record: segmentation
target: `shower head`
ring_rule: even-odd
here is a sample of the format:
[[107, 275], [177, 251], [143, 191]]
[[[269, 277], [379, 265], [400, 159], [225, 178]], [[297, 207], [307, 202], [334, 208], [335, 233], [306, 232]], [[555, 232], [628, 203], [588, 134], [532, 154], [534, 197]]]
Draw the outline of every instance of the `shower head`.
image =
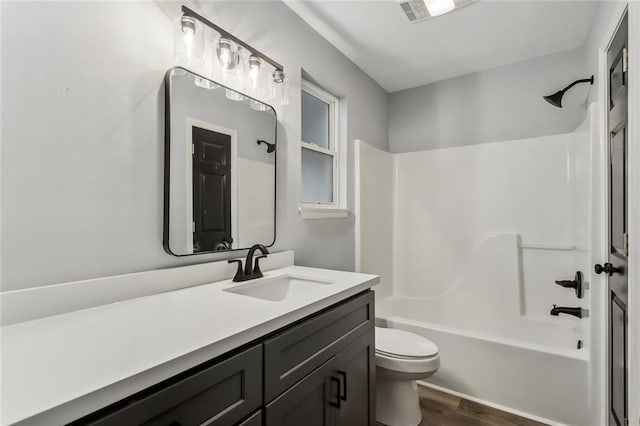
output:
[[263, 140], [257, 140], [257, 145], [264, 144], [267, 146], [267, 153], [272, 153], [276, 150], [276, 146], [275, 143], [270, 143]]
[[565, 92], [562, 90], [560, 90], [551, 95], [545, 96], [542, 98], [552, 105], [557, 107], [562, 108], [562, 98]]
[[594, 81], [594, 77], [593, 75], [589, 78], [577, 80], [573, 82], [569, 85], [563, 89], [556, 92], [550, 95], [544, 96], [542, 98], [552, 105], [562, 109], [562, 99], [564, 94], [571, 88], [576, 84], [589, 82], [592, 85]]

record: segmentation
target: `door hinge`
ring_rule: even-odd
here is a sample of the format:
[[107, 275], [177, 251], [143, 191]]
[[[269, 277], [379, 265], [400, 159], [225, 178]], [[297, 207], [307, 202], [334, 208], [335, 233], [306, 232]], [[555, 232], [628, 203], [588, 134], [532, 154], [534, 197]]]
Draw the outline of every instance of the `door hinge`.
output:
[[195, 151], [195, 147], [193, 143], [192, 144], [192, 155], [194, 155]]
[[628, 233], [624, 233], [623, 236], [623, 244], [624, 254], [627, 255], [628, 253]]
[[192, 232], [195, 233], [196, 231], [196, 225], [195, 221], [192, 221]]
[[622, 58], [623, 72], [627, 72], [628, 70], [628, 51], [626, 47], [624, 47], [622, 53]]

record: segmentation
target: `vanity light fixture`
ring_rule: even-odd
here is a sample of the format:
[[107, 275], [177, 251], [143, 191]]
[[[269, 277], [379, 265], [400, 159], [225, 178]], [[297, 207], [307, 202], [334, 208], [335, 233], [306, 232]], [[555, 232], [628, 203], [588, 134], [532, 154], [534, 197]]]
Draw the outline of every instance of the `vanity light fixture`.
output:
[[[204, 56], [203, 41], [199, 44], [197, 58], [203, 58], [194, 62], [194, 51], [196, 37], [202, 37], [203, 29], [212, 30], [219, 35], [212, 57], [211, 70], [218, 69], [226, 83], [239, 90], [246, 89], [252, 95], [262, 96], [264, 94], [270, 94], [281, 106], [289, 103], [289, 89], [288, 78], [285, 73], [282, 65], [189, 8], [182, 5], [182, 16], [180, 20], [180, 36], [176, 38], [176, 61], [189, 65], [199, 66], [204, 63]], [[268, 69], [269, 65], [273, 71], [271, 80], [267, 82]], [[247, 56], [243, 55], [243, 49], [247, 52]]]
[[573, 82], [566, 87], [550, 95], [544, 96], [542, 98], [555, 107], [562, 108], [562, 99], [565, 93], [570, 89], [577, 84], [582, 83], [589, 83], [593, 86], [594, 78], [593, 74], [590, 78], [580, 79]]

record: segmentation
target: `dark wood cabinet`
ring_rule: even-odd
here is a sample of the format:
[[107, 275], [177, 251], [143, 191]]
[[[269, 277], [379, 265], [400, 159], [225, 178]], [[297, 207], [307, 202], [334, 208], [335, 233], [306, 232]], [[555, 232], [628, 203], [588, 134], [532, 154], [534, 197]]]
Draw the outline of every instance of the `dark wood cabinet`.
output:
[[227, 356], [206, 363], [77, 421], [72, 425], [138, 425], [189, 426], [193, 425], [288, 426], [362, 426], [375, 424], [375, 360], [373, 292], [367, 291], [275, 332]]
[[256, 345], [234, 356], [182, 378], [174, 379], [157, 389], [141, 392], [117, 404], [106, 412], [81, 420], [75, 424], [99, 426], [143, 425], [147, 426], [208, 425], [219, 426], [236, 424], [262, 406], [262, 345]]
[[355, 340], [283, 394], [267, 405], [266, 409], [265, 426], [353, 426], [374, 424], [375, 414], [373, 399], [375, 384], [374, 343], [372, 333], [366, 333]]
[[375, 424], [375, 346], [373, 333], [367, 333], [356, 340], [336, 356], [334, 373], [340, 380], [341, 388], [341, 402], [339, 407], [336, 411], [336, 425], [344, 426], [353, 425], [370, 425]]
[[265, 425], [297, 426], [301, 425], [310, 426], [322, 426], [335, 424], [335, 412], [332, 405], [339, 397], [338, 392], [338, 383], [333, 383], [331, 376], [334, 358], [332, 358], [270, 403], [266, 407]]

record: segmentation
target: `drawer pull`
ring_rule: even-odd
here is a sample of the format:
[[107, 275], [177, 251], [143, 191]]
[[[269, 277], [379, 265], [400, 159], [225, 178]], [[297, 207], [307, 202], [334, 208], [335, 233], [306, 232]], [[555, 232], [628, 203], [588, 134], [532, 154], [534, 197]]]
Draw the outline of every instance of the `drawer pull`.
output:
[[330, 402], [330, 405], [339, 409], [341, 408], [341, 403], [340, 390], [341, 392], [340, 386], [341, 388], [340, 380], [339, 378], [332, 376], [330, 379], [331, 383], [335, 383], [337, 385], [336, 388], [336, 402]]
[[340, 399], [344, 401], [347, 401], [347, 373], [343, 371], [337, 371], [337, 372], [342, 378], [342, 383], [340, 395]]

